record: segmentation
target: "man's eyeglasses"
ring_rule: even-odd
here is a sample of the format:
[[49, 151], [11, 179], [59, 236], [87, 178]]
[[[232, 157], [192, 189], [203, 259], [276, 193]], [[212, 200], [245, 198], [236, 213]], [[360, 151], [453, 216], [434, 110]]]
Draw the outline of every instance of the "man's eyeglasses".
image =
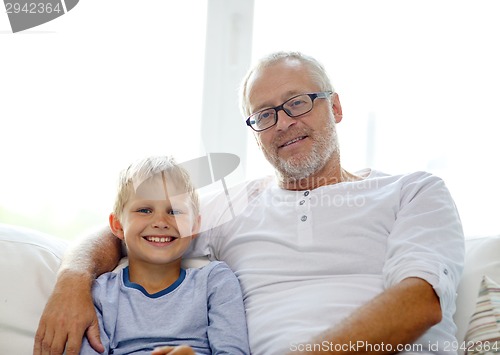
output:
[[265, 130], [277, 124], [278, 117], [278, 113], [281, 109], [290, 117], [297, 117], [305, 114], [309, 112], [313, 109], [313, 103], [316, 98], [327, 98], [332, 94], [331, 90], [326, 92], [310, 93], [295, 96], [289, 99], [280, 105], [272, 108], [268, 108], [257, 112], [248, 117], [245, 123], [255, 131], [260, 132]]

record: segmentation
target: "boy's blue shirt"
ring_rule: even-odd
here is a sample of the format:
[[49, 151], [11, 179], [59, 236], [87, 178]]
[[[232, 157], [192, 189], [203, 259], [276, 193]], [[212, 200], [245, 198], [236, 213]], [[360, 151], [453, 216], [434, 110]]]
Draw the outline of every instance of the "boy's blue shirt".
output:
[[[202, 268], [182, 270], [178, 280], [166, 289], [151, 295], [141, 286], [128, 280], [128, 266], [117, 273], [107, 273], [102, 275], [95, 281], [92, 291], [99, 322], [101, 339], [106, 350], [105, 354], [150, 354], [155, 347], [169, 345], [173, 346], [190, 345], [197, 354], [250, 354], [249, 348], [244, 306], [239, 283], [235, 275], [224, 262], [214, 261]], [[85, 338], [80, 354], [97, 354]]]

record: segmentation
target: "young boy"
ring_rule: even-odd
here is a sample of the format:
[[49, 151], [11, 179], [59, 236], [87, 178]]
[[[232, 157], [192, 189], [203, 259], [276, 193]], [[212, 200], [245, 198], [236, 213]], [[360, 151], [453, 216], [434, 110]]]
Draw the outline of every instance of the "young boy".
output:
[[[181, 257], [199, 230], [200, 222], [198, 196], [190, 181], [188, 174], [169, 157], [144, 158], [121, 173], [118, 192], [113, 212], [108, 219], [113, 234], [124, 241], [127, 248], [129, 265], [117, 273], [106, 273], [96, 280], [92, 291], [101, 331], [100, 335], [107, 354], [151, 354], [155, 348], [162, 347], [155, 354], [249, 354], [245, 314], [240, 286], [236, 277], [224, 262], [212, 262], [200, 269], [181, 269]], [[80, 354], [96, 354], [85, 337]]]

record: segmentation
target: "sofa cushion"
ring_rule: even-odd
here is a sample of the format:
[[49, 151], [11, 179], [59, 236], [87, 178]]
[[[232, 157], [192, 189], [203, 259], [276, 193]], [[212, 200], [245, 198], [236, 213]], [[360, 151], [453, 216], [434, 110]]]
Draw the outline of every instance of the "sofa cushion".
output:
[[62, 255], [67, 243], [50, 236], [29, 229], [0, 224], [0, 284], [2, 288], [0, 295], [0, 354], [30, 354], [33, 350], [33, 340], [43, 308], [55, 282], [56, 273], [61, 261]]
[[497, 283], [500, 283], [500, 236], [492, 236], [483, 238], [467, 240], [466, 247], [465, 266], [458, 290], [457, 305], [457, 311], [454, 318], [458, 328], [457, 337], [459, 341], [459, 354], [463, 354], [466, 343], [463, 342], [468, 329], [471, 317], [475, 311], [477, 299], [481, 282], [485, 275]]
[[465, 339], [467, 346], [466, 354], [477, 354], [500, 353], [500, 284], [495, 282], [487, 276], [484, 276], [481, 282], [479, 293], [477, 298], [475, 311], [470, 320], [467, 333]]

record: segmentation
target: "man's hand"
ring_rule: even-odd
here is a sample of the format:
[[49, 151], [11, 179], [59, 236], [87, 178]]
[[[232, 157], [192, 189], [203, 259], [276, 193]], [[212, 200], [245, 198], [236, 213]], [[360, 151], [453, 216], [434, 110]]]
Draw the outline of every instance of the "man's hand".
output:
[[78, 355], [80, 351], [83, 336], [86, 335], [92, 347], [99, 352], [105, 351], [100, 340], [98, 322], [90, 292], [92, 280], [85, 275], [72, 273], [68, 272], [59, 276], [56, 286], [46, 305], [43, 313], [35, 336], [34, 355], [58, 355], [62, 354], [66, 348], [66, 355]]
[[170, 346], [159, 347], [154, 349], [152, 353], [152, 355], [163, 355], [167, 354], [172, 355], [195, 355], [195, 353], [193, 349], [189, 346], [186, 346], [182, 345], [184, 346], [178, 346], [174, 347]]

